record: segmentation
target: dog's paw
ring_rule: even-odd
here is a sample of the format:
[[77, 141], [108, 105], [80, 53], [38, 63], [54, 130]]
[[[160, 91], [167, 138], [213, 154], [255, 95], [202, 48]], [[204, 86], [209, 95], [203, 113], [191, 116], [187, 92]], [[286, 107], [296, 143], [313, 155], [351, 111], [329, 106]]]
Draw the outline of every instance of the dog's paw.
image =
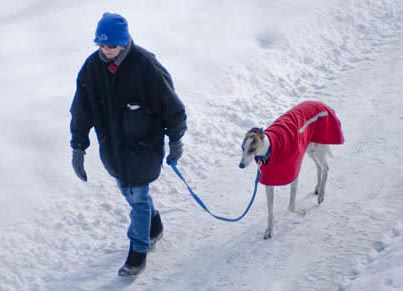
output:
[[318, 198], [318, 204], [319, 204], [323, 203], [324, 199], [325, 198], [320, 196], [322, 195], [319, 195]]
[[266, 230], [264, 236], [264, 240], [269, 239], [272, 237], [272, 233], [268, 230]]
[[307, 212], [307, 210], [305, 209], [296, 209], [294, 212], [299, 215], [301, 216], [305, 216]]

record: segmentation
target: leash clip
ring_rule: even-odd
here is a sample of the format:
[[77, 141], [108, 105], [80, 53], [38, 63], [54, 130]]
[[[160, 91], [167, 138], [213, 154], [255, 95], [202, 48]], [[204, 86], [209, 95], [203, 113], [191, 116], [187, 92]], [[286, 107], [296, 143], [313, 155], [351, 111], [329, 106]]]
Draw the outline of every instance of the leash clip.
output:
[[258, 160], [257, 164], [258, 166], [258, 171], [261, 172], [261, 167], [263, 164], [263, 160]]

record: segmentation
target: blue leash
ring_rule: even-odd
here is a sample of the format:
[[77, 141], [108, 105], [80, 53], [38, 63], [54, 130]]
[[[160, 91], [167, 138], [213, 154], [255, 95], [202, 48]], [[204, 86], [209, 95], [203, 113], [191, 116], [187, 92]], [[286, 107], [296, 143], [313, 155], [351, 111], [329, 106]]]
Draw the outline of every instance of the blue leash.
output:
[[258, 185], [260, 175], [260, 171], [258, 170], [256, 176], [254, 190], [250, 201], [247, 207], [243, 213], [242, 214], [242, 215], [236, 218], [228, 218], [216, 215], [212, 213], [198, 196], [194, 192], [188, 184], [179, 170], [176, 165], [177, 161], [173, 160], [168, 163], [179, 178], [183, 181], [187, 188], [189, 192], [196, 202], [208, 213], [215, 218], [219, 220], [230, 222], [236, 222], [242, 219], [247, 213], [250, 209], [253, 203], [256, 196]]

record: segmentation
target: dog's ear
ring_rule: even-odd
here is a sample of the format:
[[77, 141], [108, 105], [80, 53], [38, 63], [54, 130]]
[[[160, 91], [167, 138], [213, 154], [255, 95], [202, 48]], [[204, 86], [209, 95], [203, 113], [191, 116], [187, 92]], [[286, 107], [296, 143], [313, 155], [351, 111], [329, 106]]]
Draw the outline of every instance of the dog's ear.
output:
[[264, 137], [264, 129], [263, 128], [259, 128], [258, 132], [257, 133], [262, 140]]
[[247, 135], [253, 135], [260, 139], [263, 139], [264, 137], [264, 130], [263, 128], [253, 127], [255, 128], [251, 128], [248, 132]]
[[253, 127], [255, 128], [252, 128], [248, 131], [251, 133], [258, 133], [263, 129], [261, 128]]

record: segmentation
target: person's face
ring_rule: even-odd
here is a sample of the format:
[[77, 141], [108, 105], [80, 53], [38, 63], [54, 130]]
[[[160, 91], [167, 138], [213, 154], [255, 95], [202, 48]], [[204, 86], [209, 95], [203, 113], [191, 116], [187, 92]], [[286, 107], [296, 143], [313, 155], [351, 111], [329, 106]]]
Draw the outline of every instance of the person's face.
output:
[[100, 48], [102, 52], [106, 57], [108, 59], [112, 60], [116, 58], [119, 55], [123, 48], [119, 46], [105, 45], [100, 45]]

